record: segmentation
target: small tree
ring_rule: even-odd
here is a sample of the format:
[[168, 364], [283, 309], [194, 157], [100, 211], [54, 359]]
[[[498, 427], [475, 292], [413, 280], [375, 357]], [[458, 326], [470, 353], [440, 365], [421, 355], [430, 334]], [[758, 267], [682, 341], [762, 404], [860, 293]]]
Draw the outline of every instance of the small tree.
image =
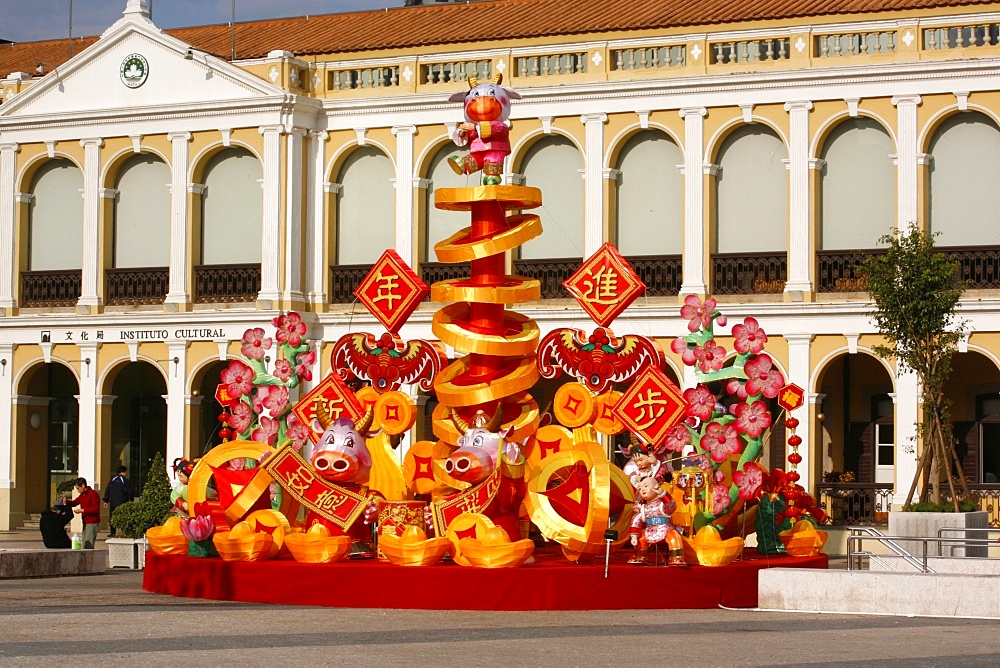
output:
[[141, 539], [148, 527], [161, 525], [171, 514], [172, 505], [170, 501], [171, 486], [162, 455], [156, 453], [152, 462], [139, 500], [127, 502], [116, 508], [110, 519], [111, 524], [122, 531], [127, 538]]
[[895, 358], [899, 367], [916, 372], [922, 388], [922, 419], [917, 428], [923, 444], [918, 466], [903, 508], [908, 511], [919, 481], [921, 485], [920, 499], [926, 502], [932, 491], [934, 502], [940, 503], [941, 469], [945, 471], [955, 511], [959, 512], [959, 497], [956, 493], [952, 465], [960, 480], [964, 498], [969, 498], [969, 493], [953, 443], [949, 404], [944, 395], [944, 384], [951, 372], [951, 359], [965, 324], [955, 320], [955, 310], [965, 285], [956, 278], [959, 264], [943, 253], [934, 251], [934, 236], [914, 228], [883, 236], [879, 242], [888, 246], [886, 254], [870, 257], [863, 266], [867, 292], [876, 304], [871, 316], [889, 344], [875, 347], [875, 352], [884, 359]]

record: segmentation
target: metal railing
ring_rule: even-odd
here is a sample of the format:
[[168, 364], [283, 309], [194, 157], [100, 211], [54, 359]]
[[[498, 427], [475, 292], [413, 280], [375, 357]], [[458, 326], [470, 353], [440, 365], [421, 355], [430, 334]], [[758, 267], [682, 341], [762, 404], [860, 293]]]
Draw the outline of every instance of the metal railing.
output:
[[825, 509], [829, 517], [827, 524], [840, 525], [886, 525], [888, 521], [888, 513], [891, 508], [893, 491], [894, 487], [892, 483], [817, 483], [816, 490], [819, 506]]
[[[929, 553], [928, 545], [938, 545], [939, 547], [966, 548], [995, 546], [998, 542], [993, 538], [942, 537], [942, 532], [951, 531], [990, 533], [1000, 533], [1000, 530], [979, 528], [939, 528], [937, 537], [889, 536], [871, 527], [854, 526], [848, 527], [851, 532], [847, 539], [847, 570], [863, 570], [864, 559], [877, 563], [888, 570], [899, 573], [891, 559], [900, 559], [923, 573], [932, 573], [937, 572], [928, 565], [928, 558], [933, 557], [937, 559], [962, 559], [983, 558], [978, 556], [942, 556]], [[863, 549], [865, 540], [877, 542], [890, 550], [891, 555], [882, 555]], [[914, 555], [899, 545], [900, 541], [921, 543], [920, 557]]]
[[711, 259], [712, 279], [712, 291], [717, 295], [782, 294], [787, 278], [787, 253], [738, 253], [734, 254], [714, 254]]
[[539, 280], [541, 284], [541, 299], [548, 299], [569, 298], [569, 293], [563, 288], [562, 283], [572, 275], [580, 266], [582, 259], [572, 258], [568, 259], [541, 259], [525, 260], [519, 259], [514, 261], [515, 273], [522, 276]]
[[169, 270], [166, 266], [157, 268], [110, 268], [105, 270], [105, 278], [107, 301], [108, 305], [125, 305], [158, 304], [164, 302], [169, 286]]
[[80, 298], [81, 292], [82, 270], [56, 271], [21, 271], [21, 307], [45, 307], [74, 306]]
[[373, 265], [365, 264], [358, 265], [334, 265], [330, 267], [332, 284], [331, 283], [330, 303], [337, 304], [352, 304], [355, 300], [354, 291], [371, 269]]
[[203, 265], [195, 266], [195, 303], [203, 303], [253, 302], [257, 299], [261, 286], [261, 264], [220, 264], [218, 265]]

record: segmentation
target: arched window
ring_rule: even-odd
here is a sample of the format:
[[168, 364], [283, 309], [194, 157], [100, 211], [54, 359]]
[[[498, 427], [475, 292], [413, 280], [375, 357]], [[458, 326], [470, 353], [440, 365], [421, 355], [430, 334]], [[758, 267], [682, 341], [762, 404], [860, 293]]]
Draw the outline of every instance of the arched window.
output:
[[892, 231], [896, 222], [896, 170], [891, 157], [895, 152], [892, 140], [883, 128], [873, 119], [855, 118], [843, 121], [831, 132], [821, 155], [825, 162], [821, 174], [821, 222], [818, 248], [825, 250], [874, 249], [879, 237]]
[[258, 159], [246, 149], [235, 147], [223, 150], [211, 159], [205, 170], [202, 211], [201, 264], [257, 264], [261, 262], [262, 229], [263, 219], [262, 168]]
[[336, 264], [343, 265], [373, 264], [385, 250], [395, 248], [395, 194], [392, 181], [395, 177], [394, 168], [389, 158], [376, 148], [368, 146], [356, 150], [345, 160], [338, 179], [342, 187], [337, 204], [337, 241]]
[[715, 245], [718, 253], [763, 252], [788, 251], [788, 174], [783, 161], [788, 157], [785, 146], [773, 131], [759, 123], [742, 127], [732, 133], [723, 143], [719, 152], [718, 163], [721, 169], [717, 177], [717, 220]]
[[83, 210], [82, 192], [83, 180], [81, 172], [71, 161], [64, 159], [54, 159], [45, 163], [34, 176], [31, 187], [32, 198], [29, 207], [27, 258], [26, 270], [33, 271], [64, 270], [82, 270]]
[[968, 112], [955, 115], [944, 122], [934, 135], [929, 148], [932, 160], [930, 164], [930, 232], [941, 234], [936, 239], [936, 245], [944, 246], [1000, 245], [1000, 228], [995, 224], [996, 212], [1000, 207], [1000, 129], [994, 121], [980, 112]]
[[618, 163], [620, 172], [617, 190], [617, 247], [625, 256], [637, 256], [681, 254], [683, 250], [683, 176], [677, 166], [684, 163], [679, 147], [665, 134], [651, 130], [641, 132], [630, 139], [622, 149]]
[[543, 206], [529, 211], [540, 215], [544, 233], [521, 246], [520, 257], [527, 260], [583, 257], [584, 213], [584, 184], [580, 172], [583, 167], [583, 161], [577, 148], [568, 139], [558, 136], [550, 136], [537, 141], [528, 151], [521, 166], [526, 185], [538, 188], [542, 191]]
[[113, 266], [117, 268], [152, 267], [165, 267], [169, 265], [170, 245], [171, 197], [170, 191], [171, 176], [169, 167], [158, 157], [148, 154], [141, 154], [128, 159], [122, 167], [116, 183], [117, 191], [114, 219], [114, 249]]

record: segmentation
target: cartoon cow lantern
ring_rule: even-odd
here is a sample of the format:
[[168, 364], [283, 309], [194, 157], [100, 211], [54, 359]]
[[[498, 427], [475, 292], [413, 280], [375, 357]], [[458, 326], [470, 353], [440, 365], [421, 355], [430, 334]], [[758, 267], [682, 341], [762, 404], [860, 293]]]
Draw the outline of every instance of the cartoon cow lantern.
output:
[[[364, 415], [355, 422], [347, 418], [333, 419], [323, 402], [319, 402], [313, 426], [314, 430], [323, 432], [315, 447], [310, 461], [317, 474], [327, 481], [361, 494], [368, 494], [367, 485], [372, 466], [372, 459], [365, 440], [379, 433], [370, 431], [374, 416], [374, 408], [370, 407]], [[374, 557], [374, 548], [370, 545], [371, 534], [368, 526], [377, 515], [377, 496], [371, 496], [366, 506], [362, 523], [357, 521], [345, 531], [353, 540], [350, 557]], [[310, 511], [307, 517], [307, 526], [317, 523], [325, 525], [333, 535], [345, 535], [343, 529]]]
[[445, 472], [452, 477], [475, 487], [489, 478], [499, 469], [499, 486], [496, 494], [487, 506], [478, 510], [507, 531], [512, 540], [520, 539], [519, 512], [526, 489], [524, 480], [525, 460], [520, 444], [505, 439], [513, 432], [513, 424], [501, 429], [501, 411], [499, 407], [491, 419], [481, 410], [476, 413], [471, 424], [467, 423], [453, 409], [450, 414], [451, 420], [461, 435], [457, 442], [458, 448], [447, 457], [444, 463]]
[[470, 91], [453, 94], [448, 101], [464, 103], [465, 122], [459, 125], [451, 137], [457, 145], [470, 147], [470, 154], [466, 156], [451, 156], [448, 163], [457, 174], [471, 174], [483, 170], [483, 185], [500, 185], [504, 159], [511, 151], [506, 122], [509, 115], [511, 99], [521, 99], [519, 93], [501, 86], [502, 74], [497, 74], [490, 83], [479, 83], [475, 76], [469, 76]]

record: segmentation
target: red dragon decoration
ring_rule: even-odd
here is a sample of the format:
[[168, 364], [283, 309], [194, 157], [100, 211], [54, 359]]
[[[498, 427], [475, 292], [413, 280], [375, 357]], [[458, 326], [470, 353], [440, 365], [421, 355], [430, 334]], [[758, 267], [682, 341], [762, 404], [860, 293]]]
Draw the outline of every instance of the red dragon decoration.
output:
[[397, 335], [386, 332], [377, 341], [372, 334], [365, 332], [345, 334], [335, 343], [331, 356], [332, 367], [346, 382], [351, 375], [370, 382], [374, 390], [380, 394], [398, 390], [402, 385], [419, 381], [420, 389], [432, 392], [434, 376], [448, 363], [444, 351], [432, 343], [422, 340], [402, 341]]
[[648, 364], [662, 369], [665, 365], [665, 354], [654, 341], [646, 337], [635, 335], [616, 337], [610, 329], [598, 326], [588, 339], [585, 331], [569, 328], [555, 329], [543, 338], [539, 345], [537, 353], [537, 364], [542, 376], [549, 379], [557, 378], [563, 371], [577, 378], [595, 394], [601, 394], [611, 389], [614, 383], [628, 383]]

